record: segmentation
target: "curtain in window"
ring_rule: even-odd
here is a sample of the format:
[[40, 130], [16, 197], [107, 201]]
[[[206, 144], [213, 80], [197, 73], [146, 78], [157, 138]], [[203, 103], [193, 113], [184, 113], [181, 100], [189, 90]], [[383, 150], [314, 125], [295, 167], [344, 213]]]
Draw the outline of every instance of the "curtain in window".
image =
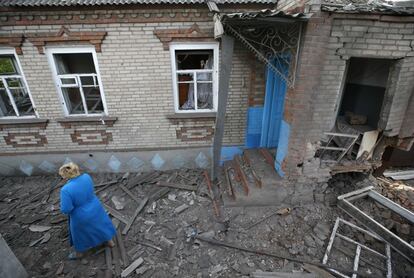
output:
[[56, 63], [57, 71], [58, 75], [63, 74], [68, 74], [69, 72], [69, 70], [66, 64], [63, 60], [63, 57], [60, 55], [54, 55], [55, 63]]
[[[181, 109], [188, 110], [195, 109], [195, 101], [197, 101], [197, 109], [213, 109], [213, 100], [212, 77], [212, 73], [197, 73], [197, 80], [196, 84], [197, 88], [197, 100], [194, 100], [194, 83], [189, 84], [189, 88], [188, 92], [187, 101], [182, 105]], [[204, 66], [204, 69], [213, 69], [213, 58], [210, 54]], [[199, 81], [212, 81], [208, 83], [199, 83]]]

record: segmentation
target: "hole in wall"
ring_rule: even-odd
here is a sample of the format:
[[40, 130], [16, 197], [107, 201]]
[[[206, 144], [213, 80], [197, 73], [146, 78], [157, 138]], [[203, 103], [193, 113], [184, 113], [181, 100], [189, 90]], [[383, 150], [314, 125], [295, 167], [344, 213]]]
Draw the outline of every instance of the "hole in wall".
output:
[[377, 129], [382, 107], [385, 96], [390, 68], [395, 61], [387, 59], [357, 58], [351, 58], [349, 64], [340, 107], [337, 120], [353, 126], [360, 129], [368, 130]]

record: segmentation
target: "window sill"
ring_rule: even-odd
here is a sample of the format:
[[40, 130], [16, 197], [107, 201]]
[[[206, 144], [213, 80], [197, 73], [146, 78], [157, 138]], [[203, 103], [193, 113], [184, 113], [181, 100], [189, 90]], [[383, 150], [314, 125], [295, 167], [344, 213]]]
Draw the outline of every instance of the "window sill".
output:
[[166, 115], [166, 118], [169, 119], [215, 119], [216, 117], [216, 112], [205, 112], [203, 113], [176, 113], [168, 115]]
[[105, 125], [111, 127], [112, 127], [114, 123], [117, 119], [117, 117], [101, 116], [72, 116], [74, 117], [69, 117], [61, 118], [57, 119], [57, 122], [61, 124], [63, 126], [69, 128], [75, 125]]
[[21, 119], [18, 118], [14, 119], [0, 119], [0, 128], [18, 128], [37, 127], [44, 128], [46, 127], [49, 120], [48, 119], [30, 118], [23, 118]]

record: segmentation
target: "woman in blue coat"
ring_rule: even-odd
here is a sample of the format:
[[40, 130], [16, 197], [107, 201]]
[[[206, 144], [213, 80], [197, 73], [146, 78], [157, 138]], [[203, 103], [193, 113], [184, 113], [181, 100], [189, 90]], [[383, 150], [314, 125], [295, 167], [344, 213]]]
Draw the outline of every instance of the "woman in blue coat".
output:
[[64, 165], [58, 170], [61, 177], [68, 180], [66, 184], [62, 187], [60, 194], [60, 208], [63, 213], [69, 215], [70, 240], [70, 244], [77, 252], [72, 252], [69, 256], [70, 259], [75, 259], [81, 257], [83, 252], [89, 249], [105, 243], [112, 248], [115, 245], [112, 239], [116, 231], [111, 221], [94, 192], [94, 186], [91, 176], [85, 173], [80, 175], [79, 167], [73, 163], [69, 163]]

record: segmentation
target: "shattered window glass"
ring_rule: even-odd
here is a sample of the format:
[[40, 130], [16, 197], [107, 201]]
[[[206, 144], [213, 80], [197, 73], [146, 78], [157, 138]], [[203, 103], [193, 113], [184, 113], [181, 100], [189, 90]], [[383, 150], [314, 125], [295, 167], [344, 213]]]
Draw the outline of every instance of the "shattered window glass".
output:
[[191, 110], [195, 111], [202, 110], [214, 110], [213, 103], [213, 78], [214, 58], [214, 54], [213, 50], [175, 50], [175, 56], [177, 77], [178, 109], [181, 110]]
[[32, 116], [36, 115], [35, 114], [34, 108], [24, 81], [19, 69], [16, 59], [13, 55], [0, 55], [0, 117]]
[[101, 89], [98, 80], [98, 78], [92, 53], [66, 53], [64, 54], [55, 54], [53, 55], [58, 75], [58, 82], [61, 88], [67, 111], [69, 115], [76, 114], [104, 114], [104, 107], [101, 94]]

